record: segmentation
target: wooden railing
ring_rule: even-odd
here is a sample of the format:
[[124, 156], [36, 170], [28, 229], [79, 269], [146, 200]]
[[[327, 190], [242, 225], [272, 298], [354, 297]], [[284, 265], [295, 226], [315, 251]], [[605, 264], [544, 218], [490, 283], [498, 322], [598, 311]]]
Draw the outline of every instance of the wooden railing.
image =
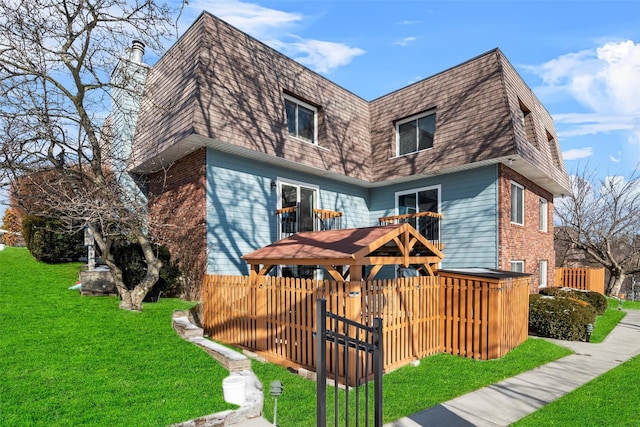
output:
[[441, 221], [444, 215], [434, 212], [419, 212], [421, 213], [405, 214], [392, 216], [380, 217], [379, 222], [380, 225], [385, 225], [403, 223], [409, 223], [439, 249], [442, 250], [443, 247], [441, 239]]
[[232, 276], [206, 275], [203, 286], [203, 328], [212, 339], [250, 349], [275, 362], [288, 366], [315, 369], [315, 352], [314, 343], [316, 298], [326, 298], [328, 311], [371, 326], [375, 317], [383, 318], [384, 350], [384, 370], [388, 371], [429, 355], [444, 352], [477, 359], [489, 359], [501, 357], [526, 339], [528, 320], [528, 279], [489, 280], [473, 277], [455, 275], [358, 282], [317, 281], [297, 278]]
[[598, 292], [604, 295], [605, 277], [605, 268], [578, 267], [576, 268], [555, 268], [555, 281], [554, 285], [558, 287], [567, 287]]
[[311, 231], [334, 230], [342, 228], [342, 220], [343, 212], [319, 209], [313, 209], [313, 218], [300, 218], [297, 206], [293, 206], [276, 210], [275, 213], [278, 219], [277, 222], [279, 225], [278, 236], [278, 240], [284, 238], [301, 231]]

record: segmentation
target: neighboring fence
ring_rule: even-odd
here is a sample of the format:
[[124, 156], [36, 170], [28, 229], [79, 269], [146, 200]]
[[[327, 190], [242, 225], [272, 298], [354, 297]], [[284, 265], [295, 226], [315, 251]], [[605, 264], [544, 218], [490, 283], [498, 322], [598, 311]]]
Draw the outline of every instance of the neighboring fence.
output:
[[555, 286], [562, 287], [567, 287], [598, 292], [604, 295], [605, 277], [605, 269], [603, 268], [577, 267], [579, 268], [555, 268]]
[[[526, 339], [528, 316], [528, 279], [491, 280], [466, 276], [420, 277], [362, 282], [316, 281], [298, 278], [230, 276], [206, 275], [203, 286], [203, 326], [207, 334], [215, 340], [253, 350], [267, 358], [287, 366], [315, 369], [315, 348], [313, 334], [316, 330], [316, 298], [324, 298], [327, 302], [327, 309], [334, 314], [371, 326], [375, 317], [383, 318], [384, 370], [388, 371], [429, 355], [441, 352], [447, 352], [471, 358], [488, 359], [500, 357]], [[329, 360], [328, 372], [334, 372], [333, 362]]]

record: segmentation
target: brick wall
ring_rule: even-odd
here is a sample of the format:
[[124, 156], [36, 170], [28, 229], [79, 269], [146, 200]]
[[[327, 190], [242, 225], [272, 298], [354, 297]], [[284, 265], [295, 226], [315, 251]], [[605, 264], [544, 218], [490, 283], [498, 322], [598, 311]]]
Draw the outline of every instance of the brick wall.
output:
[[[553, 224], [553, 195], [506, 166], [500, 165], [499, 175], [499, 269], [511, 270], [511, 260], [523, 260], [525, 272], [532, 274], [529, 291], [536, 294], [538, 290], [539, 260], [547, 260], [547, 286], [553, 286], [554, 277], [555, 259]], [[524, 225], [511, 224], [511, 185], [512, 181], [524, 187]], [[547, 199], [547, 217], [548, 223], [546, 232], [539, 231], [539, 201], [541, 197]]]
[[201, 282], [206, 269], [206, 150], [202, 148], [184, 157], [164, 170], [149, 175], [149, 209], [150, 227], [160, 243], [166, 245], [169, 249], [173, 260], [178, 262], [185, 278], [185, 284], [182, 297], [192, 300], [199, 298]]

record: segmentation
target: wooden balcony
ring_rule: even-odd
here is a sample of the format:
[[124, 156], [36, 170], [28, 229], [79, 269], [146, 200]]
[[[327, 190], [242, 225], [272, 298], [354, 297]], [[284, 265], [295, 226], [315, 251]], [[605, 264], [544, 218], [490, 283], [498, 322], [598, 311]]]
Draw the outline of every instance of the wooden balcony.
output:
[[431, 212], [421, 212], [419, 213], [405, 214], [392, 216], [380, 217], [379, 220], [379, 225], [386, 225], [404, 223], [409, 223], [440, 250], [444, 249], [444, 246], [441, 240], [441, 222], [443, 215], [439, 213]]
[[309, 231], [338, 230], [342, 228], [342, 219], [343, 213], [336, 211], [320, 209], [313, 209], [311, 216], [301, 215], [297, 206], [293, 206], [276, 210], [279, 226], [278, 231], [278, 240], [288, 237], [298, 232]]

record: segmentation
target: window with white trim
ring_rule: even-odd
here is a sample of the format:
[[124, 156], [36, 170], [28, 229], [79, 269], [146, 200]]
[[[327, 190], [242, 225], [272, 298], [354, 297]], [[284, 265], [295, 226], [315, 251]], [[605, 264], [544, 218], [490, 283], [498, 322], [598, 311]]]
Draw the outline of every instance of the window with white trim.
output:
[[524, 187], [514, 182], [511, 182], [511, 223], [520, 225], [524, 225]]
[[547, 260], [540, 260], [539, 263], [539, 287], [546, 287], [547, 285], [547, 276], [548, 264]]
[[307, 142], [317, 143], [317, 121], [318, 111], [316, 107], [304, 102], [289, 95], [284, 94], [287, 125], [289, 135]]
[[399, 156], [428, 149], [433, 147], [433, 143], [436, 124], [436, 114], [434, 109], [426, 113], [422, 113], [396, 122], [396, 155]]
[[512, 272], [517, 272], [524, 273], [524, 261], [522, 260], [512, 260], [510, 263], [510, 268]]
[[539, 230], [543, 232], [548, 232], [548, 201], [544, 198], [539, 198]]

